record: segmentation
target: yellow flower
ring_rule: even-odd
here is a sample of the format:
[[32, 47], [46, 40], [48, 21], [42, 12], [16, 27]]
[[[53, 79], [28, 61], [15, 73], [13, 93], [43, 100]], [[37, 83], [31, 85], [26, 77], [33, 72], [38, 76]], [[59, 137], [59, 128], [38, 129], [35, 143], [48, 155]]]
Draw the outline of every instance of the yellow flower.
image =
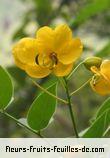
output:
[[80, 56], [82, 52], [83, 47], [79, 38], [73, 38], [72, 36], [72, 32], [69, 27], [65, 24], [64, 25], [60, 25], [55, 28], [56, 29], [52, 29], [49, 27], [45, 26], [41, 28], [37, 31], [36, 38], [24, 38], [19, 41], [13, 48], [13, 53], [15, 61], [17, 66], [24, 70], [32, 77], [38, 78], [42, 78], [45, 77], [51, 73], [53, 73], [57, 76], [65, 76], [69, 74], [72, 69], [73, 65], [73, 64]]
[[101, 65], [100, 68], [95, 67], [97, 66], [93, 66], [92, 65], [91, 70], [95, 75], [93, 77], [91, 82], [90, 82], [92, 89], [101, 95], [105, 95], [110, 94], [110, 60], [104, 60]]

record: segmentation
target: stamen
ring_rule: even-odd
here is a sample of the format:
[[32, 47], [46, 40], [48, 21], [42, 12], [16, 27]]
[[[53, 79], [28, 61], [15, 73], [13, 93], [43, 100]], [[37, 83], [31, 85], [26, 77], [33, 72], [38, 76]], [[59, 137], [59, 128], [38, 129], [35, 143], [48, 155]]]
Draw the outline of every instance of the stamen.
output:
[[57, 65], [58, 63], [58, 61], [56, 53], [55, 54], [54, 52], [50, 54], [50, 58], [52, 59], [54, 65]]
[[97, 86], [96, 85], [99, 81], [101, 76], [97, 75], [94, 75], [92, 80], [93, 86]]

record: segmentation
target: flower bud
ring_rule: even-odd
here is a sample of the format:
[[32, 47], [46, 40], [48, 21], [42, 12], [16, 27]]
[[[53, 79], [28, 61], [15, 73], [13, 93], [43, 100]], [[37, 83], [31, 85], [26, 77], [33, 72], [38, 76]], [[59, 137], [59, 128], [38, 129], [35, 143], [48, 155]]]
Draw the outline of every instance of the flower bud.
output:
[[102, 64], [102, 59], [98, 57], [87, 57], [89, 58], [85, 59], [84, 63], [83, 61], [85, 67], [86, 67], [89, 71], [92, 66], [97, 66], [95, 67], [100, 68], [101, 62]]

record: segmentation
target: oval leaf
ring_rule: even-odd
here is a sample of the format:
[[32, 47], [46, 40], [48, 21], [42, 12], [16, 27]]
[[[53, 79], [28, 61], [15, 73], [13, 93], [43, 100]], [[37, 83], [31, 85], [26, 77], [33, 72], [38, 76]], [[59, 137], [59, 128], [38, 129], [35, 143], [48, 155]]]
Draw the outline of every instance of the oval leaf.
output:
[[[56, 105], [56, 99], [51, 96], [48, 94], [44, 92], [42, 93], [36, 98], [31, 107], [28, 113], [27, 120], [30, 127], [35, 130], [39, 130], [38, 131], [46, 127], [48, 124], [52, 116], [55, 111]], [[50, 92], [55, 95], [56, 95], [56, 84], [53, 85], [47, 89]]]
[[7, 107], [5, 106], [9, 106], [8, 105], [12, 99], [13, 93], [13, 87], [11, 79], [8, 73], [5, 69], [0, 66], [0, 109], [3, 109]]
[[108, 128], [110, 124], [110, 109], [106, 110], [99, 118], [98, 116], [98, 120], [97, 118], [95, 122], [94, 120], [94, 122], [86, 132], [83, 136], [85, 138], [98, 138], [103, 137], [103, 136], [105, 132]]

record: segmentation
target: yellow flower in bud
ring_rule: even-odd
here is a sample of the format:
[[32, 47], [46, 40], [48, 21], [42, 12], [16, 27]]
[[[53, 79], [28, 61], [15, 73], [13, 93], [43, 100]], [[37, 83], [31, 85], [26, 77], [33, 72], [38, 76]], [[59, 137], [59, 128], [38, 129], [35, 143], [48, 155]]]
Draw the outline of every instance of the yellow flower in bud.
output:
[[92, 79], [90, 83], [93, 90], [101, 95], [105, 95], [110, 94], [110, 60], [104, 60], [101, 65], [100, 68], [95, 67], [97, 66], [92, 66], [91, 69], [91, 71], [95, 74]]
[[84, 62], [83, 62], [85, 67], [89, 70], [91, 70], [92, 65], [93, 66], [97, 66], [95, 67], [99, 68], [102, 62], [102, 59], [98, 57], [92, 56], [94, 57], [88, 57], [87, 60], [86, 58]]
[[45, 77], [51, 73], [53, 73], [57, 76], [65, 76], [69, 74], [72, 69], [73, 65], [73, 64], [80, 56], [81, 55], [83, 46], [79, 38], [73, 38], [72, 36], [72, 32], [69, 27], [65, 24], [64, 25], [60, 25], [55, 28], [56, 29], [52, 29], [49, 27], [45, 26], [39, 29], [36, 34], [36, 38], [24, 38], [19, 41], [13, 48], [13, 53], [15, 61], [17, 66], [24, 70], [32, 77], [38, 78], [42, 78]]

